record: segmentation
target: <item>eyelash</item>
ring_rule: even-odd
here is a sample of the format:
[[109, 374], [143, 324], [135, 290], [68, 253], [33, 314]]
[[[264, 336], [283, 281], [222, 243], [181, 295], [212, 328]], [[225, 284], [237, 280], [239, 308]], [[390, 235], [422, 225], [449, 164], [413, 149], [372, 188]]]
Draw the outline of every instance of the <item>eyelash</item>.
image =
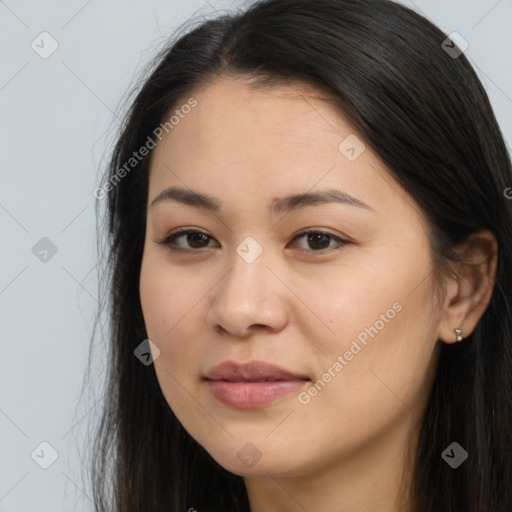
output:
[[[202, 250], [212, 248], [210, 247], [206, 247], [198, 249], [185, 249], [174, 246], [175, 241], [182, 236], [190, 234], [202, 234], [206, 236], [210, 239], [214, 238], [201, 231], [190, 229], [182, 229], [173, 233], [172, 233], [163, 240], [156, 243], [164, 245], [174, 252], [201, 252]], [[292, 241], [294, 241], [308, 234], [320, 234], [325, 235], [337, 241], [341, 246], [335, 250], [341, 249], [346, 245], [350, 244], [351, 242], [330, 233], [313, 229], [308, 229], [302, 231], [295, 236]], [[331, 252], [333, 248], [329, 247], [325, 249], [316, 250], [300, 249], [304, 251], [315, 253], [321, 253]]]

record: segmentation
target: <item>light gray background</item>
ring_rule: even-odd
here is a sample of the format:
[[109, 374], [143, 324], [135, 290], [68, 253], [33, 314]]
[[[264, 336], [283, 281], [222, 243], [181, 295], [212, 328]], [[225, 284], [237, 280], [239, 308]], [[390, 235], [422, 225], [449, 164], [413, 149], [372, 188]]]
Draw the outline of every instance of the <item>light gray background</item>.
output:
[[[0, 373], [0, 512], [92, 511], [83, 455], [87, 450], [84, 431], [99, 408], [94, 390], [78, 402], [88, 355], [93, 318], [97, 307], [95, 200], [93, 193], [114, 138], [119, 105], [141, 70], [173, 31], [193, 14], [212, 16], [218, 10], [243, 5], [243, 1], [199, 0], [108, 1], [90, 0], [32, 2], [20, 0], [0, 1], [1, 64], [0, 69], [1, 170], [0, 193], [1, 258], [0, 263], [1, 352]], [[446, 34], [457, 31], [470, 43], [466, 53], [485, 85], [509, 146], [512, 138], [511, 0], [423, 0], [405, 1], [437, 24]], [[43, 440], [51, 444], [59, 456], [48, 469], [41, 469], [30, 456]], [[49, 32], [59, 45], [52, 55], [44, 60], [30, 46], [43, 30]], [[42, 237], [50, 238], [58, 252], [46, 262], [40, 262], [31, 249]], [[96, 383], [101, 383], [102, 367], [98, 362]], [[51, 454], [44, 446], [38, 461]]]

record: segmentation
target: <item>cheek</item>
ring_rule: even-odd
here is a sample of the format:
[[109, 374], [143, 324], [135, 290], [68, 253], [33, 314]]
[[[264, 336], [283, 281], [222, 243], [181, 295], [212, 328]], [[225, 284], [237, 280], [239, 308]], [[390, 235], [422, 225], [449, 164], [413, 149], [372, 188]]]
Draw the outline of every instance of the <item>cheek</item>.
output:
[[[343, 268], [329, 273], [330, 280], [319, 281], [305, 276], [300, 280], [294, 277], [294, 292], [302, 299], [294, 313], [302, 330], [307, 334], [307, 339], [311, 341], [312, 348], [316, 350], [324, 365], [335, 360], [336, 356], [350, 349], [353, 341], [357, 339], [363, 348], [376, 332], [382, 333], [390, 330], [389, 326], [399, 319], [402, 307], [400, 302], [401, 296], [400, 287], [404, 284], [396, 281], [390, 283], [384, 272], [366, 268], [353, 272]], [[308, 306], [309, 311], [305, 310], [304, 303]]]
[[[381, 269], [376, 272], [359, 272], [353, 276], [346, 274], [339, 280], [309, 295], [310, 302], [324, 324], [308, 334], [312, 346], [317, 352], [316, 378], [320, 380], [317, 394], [311, 400], [319, 410], [336, 404], [337, 409], [347, 422], [360, 422], [362, 418], [379, 414], [383, 407], [387, 409], [386, 414], [396, 414], [401, 408], [407, 412], [407, 404], [418, 404], [423, 398], [428, 387], [435, 343], [430, 315], [431, 292], [426, 281], [418, 287], [419, 275], [424, 275], [428, 266], [426, 262], [420, 273], [395, 261], [394, 265], [389, 264], [388, 273]], [[348, 415], [348, 411], [359, 411], [359, 415]]]
[[[332, 331], [330, 336], [325, 336], [327, 350], [336, 354], [350, 349], [355, 340], [365, 349], [371, 345], [386, 348], [386, 354], [409, 352], [412, 346], [411, 336], [422, 338], [429, 327], [431, 295], [427, 279], [430, 269], [427, 247], [414, 258], [407, 246], [395, 244], [378, 246], [370, 257], [361, 256], [350, 268], [343, 268], [337, 273], [337, 277], [317, 291], [316, 298], [322, 318]], [[422, 240], [417, 241], [420, 250]]]
[[190, 315], [204, 290], [195, 285], [195, 280], [188, 277], [183, 277], [180, 272], [170, 268], [169, 264], [149, 252], [143, 257], [139, 284], [141, 305], [148, 335], [162, 342], [173, 337], [173, 333], [184, 325], [184, 319]]
[[[343, 319], [332, 325], [338, 331], [337, 342], [329, 344], [330, 358], [323, 357], [316, 388], [318, 392], [306, 407], [312, 406], [311, 412], [315, 411], [334, 427], [337, 420], [351, 432], [365, 432], [369, 435], [405, 416], [421, 414], [435, 367], [433, 357], [435, 341], [429, 320], [423, 313], [426, 309], [430, 295], [419, 293], [413, 297], [389, 292], [380, 294], [378, 301], [374, 294], [371, 301], [362, 302], [361, 307], [345, 304], [350, 314], [343, 315]], [[334, 417], [328, 417], [320, 413], [327, 410], [334, 411]]]
[[199, 290], [194, 289], [193, 280], [180, 278], [180, 273], [169, 270], [169, 266], [147, 252], [143, 259], [139, 284], [141, 305], [148, 338], [159, 348], [160, 353], [154, 362], [156, 376], [167, 403], [182, 423], [187, 423], [194, 414], [195, 403], [184, 390], [184, 386], [189, 389], [187, 382], [193, 371], [193, 366], [198, 360], [198, 342], [201, 338], [195, 330], [200, 323], [197, 317], [200, 309], [198, 302], [200, 295]]
[[[187, 382], [192, 375], [197, 375], [200, 367], [204, 338], [204, 308], [207, 298], [204, 293], [210, 288], [203, 281], [177, 269], [171, 269], [169, 263], [162, 260], [161, 256], [148, 253], [143, 259], [140, 278], [140, 297], [144, 320], [148, 337], [160, 349], [160, 355], [155, 361], [155, 370], [165, 395], [176, 387], [175, 377], [181, 384]], [[179, 394], [176, 390], [173, 395]]]

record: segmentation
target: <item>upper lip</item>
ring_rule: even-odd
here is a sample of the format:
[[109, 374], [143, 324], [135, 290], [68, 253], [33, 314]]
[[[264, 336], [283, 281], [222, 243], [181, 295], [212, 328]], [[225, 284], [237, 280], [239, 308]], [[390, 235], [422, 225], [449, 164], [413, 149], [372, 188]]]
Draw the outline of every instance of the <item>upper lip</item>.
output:
[[226, 361], [208, 370], [206, 377], [207, 380], [224, 380], [234, 382], [254, 382], [263, 381], [296, 380], [300, 379], [309, 380], [308, 377], [302, 374], [297, 374], [268, 362], [260, 361], [250, 361], [243, 363], [237, 363], [233, 361]]

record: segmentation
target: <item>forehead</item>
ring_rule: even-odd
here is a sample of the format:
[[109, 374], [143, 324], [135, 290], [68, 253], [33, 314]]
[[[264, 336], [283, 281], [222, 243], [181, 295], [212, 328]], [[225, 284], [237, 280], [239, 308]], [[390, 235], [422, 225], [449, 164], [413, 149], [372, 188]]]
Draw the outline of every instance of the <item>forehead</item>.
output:
[[[197, 104], [172, 131], [167, 141], [175, 152], [176, 157], [185, 157], [179, 149], [184, 148], [182, 139], [193, 137], [193, 144], [198, 153], [212, 155], [218, 158], [235, 160], [244, 155], [258, 159], [279, 158], [279, 154], [288, 151], [292, 146], [298, 153], [303, 145], [325, 137], [325, 132], [331, 132], [331, 141], [335, 141], [340, 137], [336, 134], [351, 131], [348, 125], [332, 106], [319, 99], [319, 92], [303, 84], [284, 85], [270, 88], [252, 88], [248, 82], [229, 77], [217, 80], [191, 94], [197, 100]], [[184, 97], [175, 107], [179, 109], [186, 101]], [[279, 145], [272, 143], [274, 137], [278, 137]]]
[[[266, 198], [323, 187], [339, 188], [370, 203], [377, 194], [381, 202], [392, 201], [397, 187], [376, 155], [364, 144], [351, 125], [337, 108], [322, 98], [322, 93], [305, 84], [284, 85], [271, 88], [251, 88], [247, 82], [233, 78], [223, 78], [191, 93], [174, 106], [175, 111], [192, 96], [198, 104], [181, 116], [178, 124], [157, 144], [152, 160], [150, 184], [150, 200], [164, 188], [175, 184], [197, 190], [202, 190], [220, 198], [243, 197], [248, 202], [268, 202]], [[358, 158], [351, 160], [339, 149], [344, 140], [359, 141], [364, 150]]]

